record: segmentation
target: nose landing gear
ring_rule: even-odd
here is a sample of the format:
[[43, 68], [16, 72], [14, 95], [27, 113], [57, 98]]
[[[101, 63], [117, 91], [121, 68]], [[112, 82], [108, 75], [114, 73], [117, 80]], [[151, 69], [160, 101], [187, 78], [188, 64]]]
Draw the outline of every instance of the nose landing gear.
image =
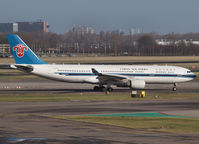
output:
[[175, 91], [177, 90], [177, 85], [178, 84], [174, 83], [174, 86], [172, 90]]

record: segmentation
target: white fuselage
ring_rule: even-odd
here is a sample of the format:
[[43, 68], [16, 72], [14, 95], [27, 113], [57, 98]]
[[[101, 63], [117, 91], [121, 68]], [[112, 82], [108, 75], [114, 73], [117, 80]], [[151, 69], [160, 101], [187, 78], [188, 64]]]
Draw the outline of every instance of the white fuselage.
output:
[[197, 76], [189, 70], [185, 68], [174, 66], [161, 66], [133, 65], [67, 65], [45, 64], [40, 64], [38, 65], [31, 65], [33, 68], [32, 74], [36, 75], [50, 79], [67, 82], [76, 83], [84, 83], [99, 84], [100, 82], [96, 75], [92, 72], [92, 68], [96, 69], [99, 72], [105, 74], [119, 75], [126, 76], [127, 78], [139, 80], [143, 80], [147, 83], [176, 83], [189, 81], [195, 78]]

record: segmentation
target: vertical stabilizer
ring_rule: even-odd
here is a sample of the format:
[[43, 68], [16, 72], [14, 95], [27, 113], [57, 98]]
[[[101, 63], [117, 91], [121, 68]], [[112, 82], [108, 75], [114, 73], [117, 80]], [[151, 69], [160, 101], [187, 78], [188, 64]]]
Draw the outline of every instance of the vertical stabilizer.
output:
[[18, 35], [14, 34], [8, 34], [7, 36], [9, 44], [10, 44], [10, 47], [15, 60], [16, 64], [48, 64], [42, 60], [28, 47]]

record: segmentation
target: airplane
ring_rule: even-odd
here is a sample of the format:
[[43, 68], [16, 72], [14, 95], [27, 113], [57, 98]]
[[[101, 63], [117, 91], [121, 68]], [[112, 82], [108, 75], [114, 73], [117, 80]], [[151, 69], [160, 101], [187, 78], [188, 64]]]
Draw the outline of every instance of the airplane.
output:
[[113, 91], [112, 85], [116, 85], [118, 87], [128, 87], [133, 90], [144, 89], [146, 84], [173, 84], [173, 91], [177, 90], [176, 83], [186, 82], [195, 79], [197, 75], [193, 73], [188, 69], [182, 67], [174, 66], [168, 66], [146, 65], [107, 65], [85, 64], [64, 64], [66, 65], [58, 64], [49, 64], [38, 57], [23, 41], [17, 34], [8, 34], [7, 36], [10, 47], [15, 60], [16, 64], [11, 64], [11, 68], [17, 69], [27, 73], [53, 80], [72, 83], [85, 83], [94, 84], [94, 91]]

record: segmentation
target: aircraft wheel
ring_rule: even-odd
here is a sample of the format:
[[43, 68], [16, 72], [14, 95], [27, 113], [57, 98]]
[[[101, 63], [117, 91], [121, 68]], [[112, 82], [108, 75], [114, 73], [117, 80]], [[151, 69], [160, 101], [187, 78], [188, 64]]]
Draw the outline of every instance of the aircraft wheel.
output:
[[101, 89], [97, 86], [94, 86], [93, 90], [95, 91], [99, 91]]
[[173, 91], [176, 91], [178, 89], [175, 87], [173, 87]]
[[94, 86], [93, 90], [96, 91], [104, 91], [105, 89], [105, 87], [103, 86], [98, 87], [100, 86]]
[[106, 89], [108, 90], [106, 91], [112, 92], [113, 90], [114, 89], [110, 87]]
[[99, 87], [99, 91], [103, 91], [101, 92], [105, 91], [105, 87], [104, 86], [100, 86], [102, 87]]

